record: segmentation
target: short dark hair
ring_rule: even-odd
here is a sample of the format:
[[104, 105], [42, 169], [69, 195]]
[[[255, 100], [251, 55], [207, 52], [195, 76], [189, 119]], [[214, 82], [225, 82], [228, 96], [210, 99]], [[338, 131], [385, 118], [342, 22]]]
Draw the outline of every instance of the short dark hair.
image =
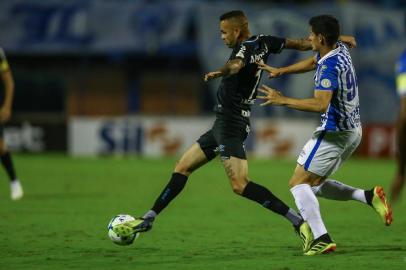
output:
[[309, 25], [310, 25], [312, 29], [312, 32], [316, 34], [321, 34], [325, 39], [327, 43], [327, 45], [332, 46], [338, 41], [340, 34], [340, 28], [338, 20], [334, 17], [330, 15], [318, 15], [320, 16], [316, 16], [312, 17], [309, 21]]
[[219, 19], [221, 20], [219, 21], [221, 21], [233, 18], [246, 18], [246, 16], [243, 11], [239, 10], [235, 10], [228, 12], [221, 15]]

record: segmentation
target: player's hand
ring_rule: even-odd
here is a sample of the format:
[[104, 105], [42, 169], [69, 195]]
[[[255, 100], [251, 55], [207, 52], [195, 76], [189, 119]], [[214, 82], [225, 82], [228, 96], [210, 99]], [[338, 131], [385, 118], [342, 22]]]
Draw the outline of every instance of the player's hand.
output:
[[6, 122], [10, 119], [11, 115], [11, 109], [6, 106], [3, 106], [0, 110], [0, 122], [2, 123]]
[[281, 76], [283, 74], [281, 70], [281, 69], [273, 67], [270, 66], [266, 64], [263, 61], [255, 63], [258, 65], [259, 69], [263, 70], [269, 73], [268, 77], [271, 78], [275, 78]]
[[283, 105], [283, 103], [282, 102], [284, 97], [281, 92], [271, 88], [265, 85], [262, 85], [258, 90], [264, 94], [266, 95], [262, 96], [257, 96], [258, 99], [262, 99], [266, 101], [265, 102], [261, 104], [260, 105], [260, 106], [271, 105]]
[[204, 80], [206, 82], [208, 81], [222, 76], [222, 72], [220, 71], [213, 71], [215, 72], [210, 72], [206, 74], [205, 73]]
[[351, 36], [340, 36], [340, 40], [346, 44], [349, 48], [355, 48], [357, 47], [357, 43], [355, 39], [355, 37]]

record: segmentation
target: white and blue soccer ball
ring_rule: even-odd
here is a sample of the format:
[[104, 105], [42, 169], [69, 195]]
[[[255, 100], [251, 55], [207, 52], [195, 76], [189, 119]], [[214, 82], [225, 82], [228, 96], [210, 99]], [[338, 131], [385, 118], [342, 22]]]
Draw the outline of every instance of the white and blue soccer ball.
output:
[[135, 233], [131, 235], [126, 237], [122, 237], [114, 232], [113, 229], [114, 226], [130, 221], [134, 221], [136, 219], [130, 215], [124, 214], [119, 214], [112, 218], [108, 225], [108, 235], [109, 237], [115, 244], [123, 246], [132, 244], [138, 237], [140, 233]]

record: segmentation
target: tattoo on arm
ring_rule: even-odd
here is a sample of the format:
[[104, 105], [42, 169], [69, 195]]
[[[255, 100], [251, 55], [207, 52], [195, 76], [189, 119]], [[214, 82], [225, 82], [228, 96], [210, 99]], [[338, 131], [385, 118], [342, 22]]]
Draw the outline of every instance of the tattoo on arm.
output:
[[231, 74], [235, 74], [239, 72], [239, 71], [244, 65], [243, 61], [241, 59], [237, 58], [237, 59], [230, 60], [224, 67], [219, 70], [222, 72], [223, 76]]
[[285, 46], [285, 48], [292, 49], [300, 50], [303, 51], [310, 50], [311, 48], [311, 44], [309, 40], [306, 39], [308, 38], [301, 38], [299, 39], [286, 39]]

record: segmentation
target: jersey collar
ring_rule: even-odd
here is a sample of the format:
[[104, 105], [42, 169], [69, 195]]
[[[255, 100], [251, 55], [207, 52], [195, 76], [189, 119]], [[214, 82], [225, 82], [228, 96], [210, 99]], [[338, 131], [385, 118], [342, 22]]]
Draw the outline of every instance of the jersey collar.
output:
[[337, 45], [337, 48], [333, 50], [332, 50], [324, 56], [323, 57], [319, 59], [317, 63], [320, 64], [326, 59], [336, 54], [340, 51], [340, 47], [338, 43]]

